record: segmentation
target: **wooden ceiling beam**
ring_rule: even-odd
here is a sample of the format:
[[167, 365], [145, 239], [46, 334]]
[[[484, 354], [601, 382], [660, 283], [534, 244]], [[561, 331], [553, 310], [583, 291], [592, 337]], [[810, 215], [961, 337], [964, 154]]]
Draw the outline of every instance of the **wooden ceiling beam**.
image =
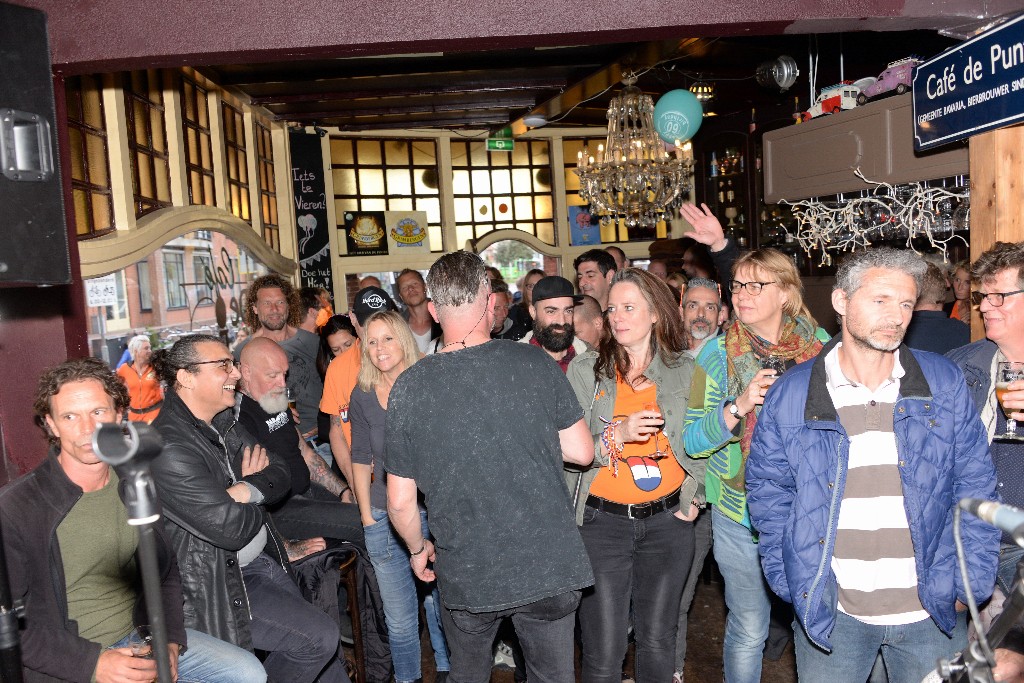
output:
[[324, 92], [304, 91], [302, 82], [289, 84], [292, 89], [300, 91], [289, 94], [269, 95], [250, 97], [251, 104], [263, 106], [309, 102], [355, 99], [379, 99], [436, 95], [514, 92], [528, 90], [558, 90], [567, 84], [567, 78], [545, 78], [508, 83], [496, 81], [467, 81], [434, 87], [397, 88], [391, 89], [384, 87], [369, 89], [336, 90]]
[[471, 102], [429, 103], [400, 106], [393, 105], [376, 107], [342, 108], [305, 112], [297, 111], [282, 112], [276, 116], [277, 120], [294, 120], [301, 121], [316, 120], [344, 116], [384, 116], [394, 114], [414, 114], [418, 113], [433, 114], [443, 112], [457, 112], [520, 109], [532, 107], [536, 101], [533, 97], [521, 97]]
[[[640, 72], [670, 58], [678, 55], [685, 50], [697, 47], [701, 39], [694, 38], [677, 41], [659, 41], [642, 44], [632, 51], [615, 59], [604, 67], [568, 87], [556, 96], [540, 104], [528, 113], [537, 112], [543, 114], [549, 122], [555, 121], [562, 114], [591, 99], [609, 93], [609, 98], [616, 85], [630, 72]], [[529, 128], [520, 117], [511, 123], [513, 135], [524, 134]]]

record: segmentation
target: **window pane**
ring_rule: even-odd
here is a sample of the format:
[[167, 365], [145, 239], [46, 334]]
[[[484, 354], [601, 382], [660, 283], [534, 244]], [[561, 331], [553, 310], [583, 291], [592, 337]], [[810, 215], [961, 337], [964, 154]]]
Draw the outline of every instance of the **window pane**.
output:
[[336, 169], [332, 171], [335, 193], [341, 195], [353, 195], [357, 194], [356, 177], [355, 169], [348, 168], [344, 169]]
[[330, 148], [331, 158], [334, 163], [352, 163], [353, 159], [352, 154], [352, 141], [348, 139], [332, 138], [330, 142]]
[[412, 194], [410, 178], [410, 172], [405, 169], [397, 169], [395, 170], [389, 169], [386, 174], [387, 182], [387, 194], [392, 197], [400, 196], [407, 197]]
[[97, 186], [109, 187], [107, 156], [105, 138], [94, 135], [87, 135], [85, 140], [87, 148], [88, 174], [90, 183]]
[[507, 194], [512, 191], [511, 184], [511, 176], [509, 171], [505, 170], [495, 170], [491, 172], [491, 179], [493, 187], [493, 192], [496, 194]]
[[387, 165], [391, 166], [404, 167], [409, 165], [409, 147], [404, 141], [396, 140], [384, 144]]
[[72, 127], [69, 131], [70, 151], [70, 157], [72, 168], [72, 178], [80, 180], [85, 180], [85, 166], [84, 157], [85, 153], [82, 132]]
[[384, 195], [383, 173], [382, 169], [360, 168], [359, 173], [359, 187], [361, 195]]
[[357, 142], [357, 156], [359, 165], [376, 164], [381, 165], [380, 142], [375, 140], [361, 140]]

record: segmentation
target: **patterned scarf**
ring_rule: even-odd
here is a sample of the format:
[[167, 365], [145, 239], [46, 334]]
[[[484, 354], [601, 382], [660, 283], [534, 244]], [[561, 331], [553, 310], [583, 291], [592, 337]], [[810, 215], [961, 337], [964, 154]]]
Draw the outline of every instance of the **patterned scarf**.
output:
[[[737, 319], [726, 331], [725, 345], [728, 377], [728, 395], [737, 397], [744, 391], [757, 372], [762, 369], [762, 359], [773, 357], [798, 363], [816, 357], [824, 344], [815, 336], [816, 327], [804, 317], [792, 318], [785, 315], [779, 342], [774, 345], [759, 336]], [[736, 477], [722, 482], [731, 488], [741, 491], [745, 490], [745, 467], [760, 406], [744, 417], [740, 438], [742, 461]]]

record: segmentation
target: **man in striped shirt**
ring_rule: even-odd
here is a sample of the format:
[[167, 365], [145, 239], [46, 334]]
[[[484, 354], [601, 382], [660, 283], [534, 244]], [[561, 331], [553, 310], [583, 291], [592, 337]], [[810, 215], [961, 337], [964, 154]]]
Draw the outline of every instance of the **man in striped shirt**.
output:
[[839, 269], [832, 300], [843, 330], [814, 360], [787, 371], [769, 391], [752, 442], [746, 473], [749, 507], [767, 580], [775, 592], [792, 603], [801, 626], [795, 637], [798, 673], [801, 680], [864, 683], [879, 652], [890, 682], [919, 681], [935, 666], [936, 658], [949, 657], [966, 645], [965, 588], [968, 583], [980, 603], [991, 594], [995, 576], [999, 533], [979, 520], [964, 518], [962, 528], [968, 567], [967, 578], [956, 567], [952, 527], [953, 511], [960, 497], [995, 499], [995, 475], [983, 426], [976, 414], [963, 375], [952, 363], [939, 355], [910, 350], [902, 344], [926, 265], [912, 252], [878, 249], [852, 254]]

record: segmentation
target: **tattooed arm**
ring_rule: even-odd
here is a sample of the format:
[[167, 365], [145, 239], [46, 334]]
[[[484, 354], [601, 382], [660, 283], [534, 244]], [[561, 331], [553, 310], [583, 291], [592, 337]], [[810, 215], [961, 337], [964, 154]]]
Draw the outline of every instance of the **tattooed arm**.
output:
[[352, 474], [351, 451], [342, 427], [341, 415], [331, 415], [330, 420], [329, 439], [333, 456], [346, 482], [352, 482]]
[[302, 438], [300, 433], [299, 438], [300, 452], [309, 469], [311, 482], [318, 484], [333, 494], [340, 497], [349, 487], [330, 468], [327, 463], [319, 454], [314, 451], [306, 440]]

